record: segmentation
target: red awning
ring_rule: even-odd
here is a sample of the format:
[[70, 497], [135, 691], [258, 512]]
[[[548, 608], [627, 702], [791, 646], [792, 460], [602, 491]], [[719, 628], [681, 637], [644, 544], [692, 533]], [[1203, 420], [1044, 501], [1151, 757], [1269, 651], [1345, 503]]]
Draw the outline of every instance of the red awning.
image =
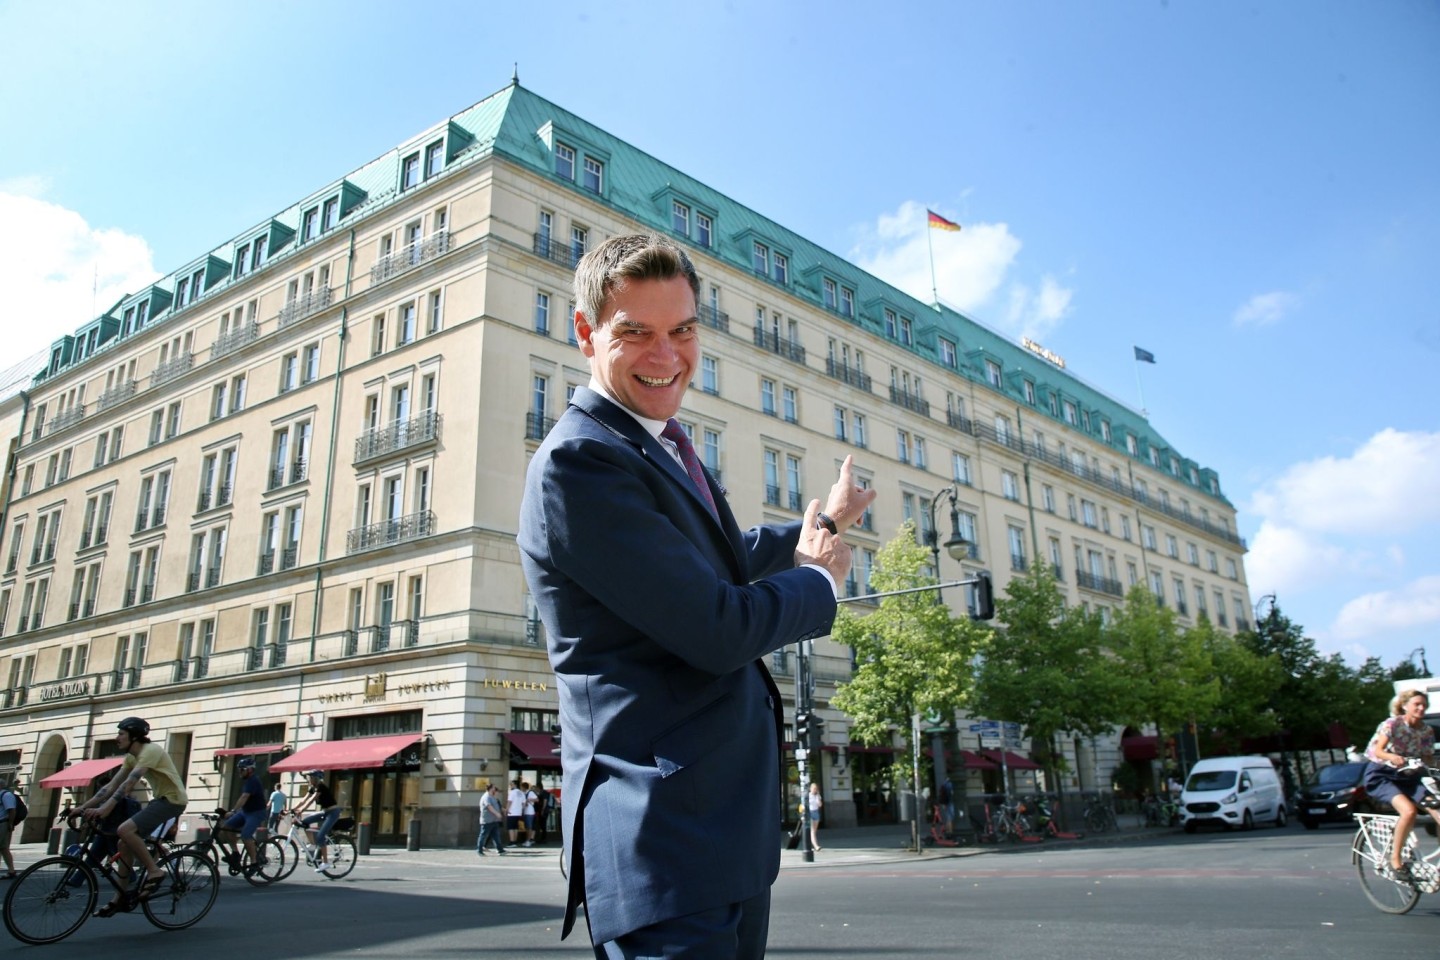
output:
[[968, 750], [960, 750], [961, 766], [966, 769], [993, 770], [999, 770], [998, 765], [987, 758]]
[[888, 746], [868, 746], [852, 743], [848, 747], [848, 753], [853, 754], [871, 753], [872, 754], [893, 754], [897, 752], [896, 748]]
[[1157, 737], [1153, 735], [1135, 735], [1122, 738], [1121, 745], [1123, 756], [1128, 761], [1136, 761], [1153, 760], [1157, 758]]
[[399, 735], [319, 742], [303, 748], [269, 767], [271, 773], [310, 770], [374, 768], [383, 766], [388, 758], [426, 736], [423, 732]]
[[39, 783], [40, 787], [50, 789], [84, 786], [96, 778], [118, 767], [124, 760], [123, 754], [112, 757], [78, 761], [63, 769], [42, 779]]
[[[1028, 770], [1040, 770], [1041, 766], [1030, 759], [1006, 750], [1004, 754], [1005, 765], [1011, 769]], [[1001, 763], [1001, 750], [982, 750], [981, 754], [988, 760], [998, 767]]]
[[534, 768], [551, 768], [558, 769], [562, 766], [559, 756], [553, 752], [557, 746], [551, 734], [535, 732], [504, 732], [503, 737], [511, 744], [512, 752], [520, 754], [524, 761]]
[[278, 743], [237, 747], [231, 747], [216, 749], [214, 756], [220, 756], [258, 755], [275, 753], [286, 749], [287, 744]]

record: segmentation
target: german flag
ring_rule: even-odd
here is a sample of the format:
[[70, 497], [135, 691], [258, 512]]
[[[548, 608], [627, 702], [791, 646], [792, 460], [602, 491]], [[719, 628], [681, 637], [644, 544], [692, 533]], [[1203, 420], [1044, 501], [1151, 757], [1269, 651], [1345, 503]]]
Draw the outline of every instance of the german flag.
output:
[[927, 209], [928, 219], [928, 227], [948, 231], [959, 231], [962, 229], [960, 225], [945, 218]]

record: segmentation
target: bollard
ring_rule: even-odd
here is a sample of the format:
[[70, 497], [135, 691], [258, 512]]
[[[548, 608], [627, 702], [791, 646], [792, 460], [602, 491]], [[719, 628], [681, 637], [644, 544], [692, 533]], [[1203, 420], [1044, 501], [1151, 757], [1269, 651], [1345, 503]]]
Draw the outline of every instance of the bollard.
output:
[[357, 854], [360, 856], [368, 856], [370, 852], [371, 839], [372, 833], [372, 825], [368, 822], [363, 822], [358, 825], [356, 843]]
[[53, 856], [58, 854], [61, 849], [62, 827], [57, 825], [50, 829], [46, 852], [48, 856]]
[[414, 817], [409, 821], [408, 828], [407, 851], [416, 851], [420, 850], [421, 822], [418, 817]]
[[67, 825], [63, 829], [62, 836], [60, 841], [62, 850], [67, 850], [73, 845], [78, 845], [82, 835], [81, 831], [75, 829]]

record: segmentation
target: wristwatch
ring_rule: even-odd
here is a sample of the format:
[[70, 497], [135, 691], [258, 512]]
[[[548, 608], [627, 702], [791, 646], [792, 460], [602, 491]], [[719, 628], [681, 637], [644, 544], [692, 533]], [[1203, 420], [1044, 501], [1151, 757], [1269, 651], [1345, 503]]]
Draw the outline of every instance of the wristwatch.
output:
[[838, 530], [834, 521], [830, 516], [823, 512], [817, 513], [817, 527], [826, 529], [833, 535], [838, 535]]

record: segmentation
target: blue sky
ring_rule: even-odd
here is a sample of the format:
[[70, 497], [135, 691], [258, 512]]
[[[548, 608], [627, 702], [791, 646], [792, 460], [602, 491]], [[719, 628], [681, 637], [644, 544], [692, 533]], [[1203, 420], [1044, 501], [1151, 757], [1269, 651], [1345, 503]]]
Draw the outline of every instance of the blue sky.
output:
[[665, 8], [620, 0], [599, 6], [558, 0], [513, 11], [481, 3], [255, 2], [239, 8], [172, 2], [38, 4], [0, 0], [0, 46], [7, 77], [0, 86], [0, 268], [1, 369], [75, 328], [118, 298], [506, 84], [517, 61], [522, 84], [926, 300], [931, 293], [923, 210], [929, 206], [965, 227], [934, 238], [940, 298], [1014, 337], [1029, 335], [1065, 358], [1071, 371], [1130, 405], [1140, 406], [1132, 345], [1151, 350], [1159, 362], [1142, 368], [1144, 403], [1157, 430], [1187, 455], [1218, 470], [1251, 548], [1245, 560], [1254, 600], [1271, 591], [1324, 650], [1396, 663], [1421, 646], [1440, 663], [1440, 421], [1432, 399], [1440, 340], [1440, 5], [1433, 2], [990, 2], [855, 4], [734, 1]]

